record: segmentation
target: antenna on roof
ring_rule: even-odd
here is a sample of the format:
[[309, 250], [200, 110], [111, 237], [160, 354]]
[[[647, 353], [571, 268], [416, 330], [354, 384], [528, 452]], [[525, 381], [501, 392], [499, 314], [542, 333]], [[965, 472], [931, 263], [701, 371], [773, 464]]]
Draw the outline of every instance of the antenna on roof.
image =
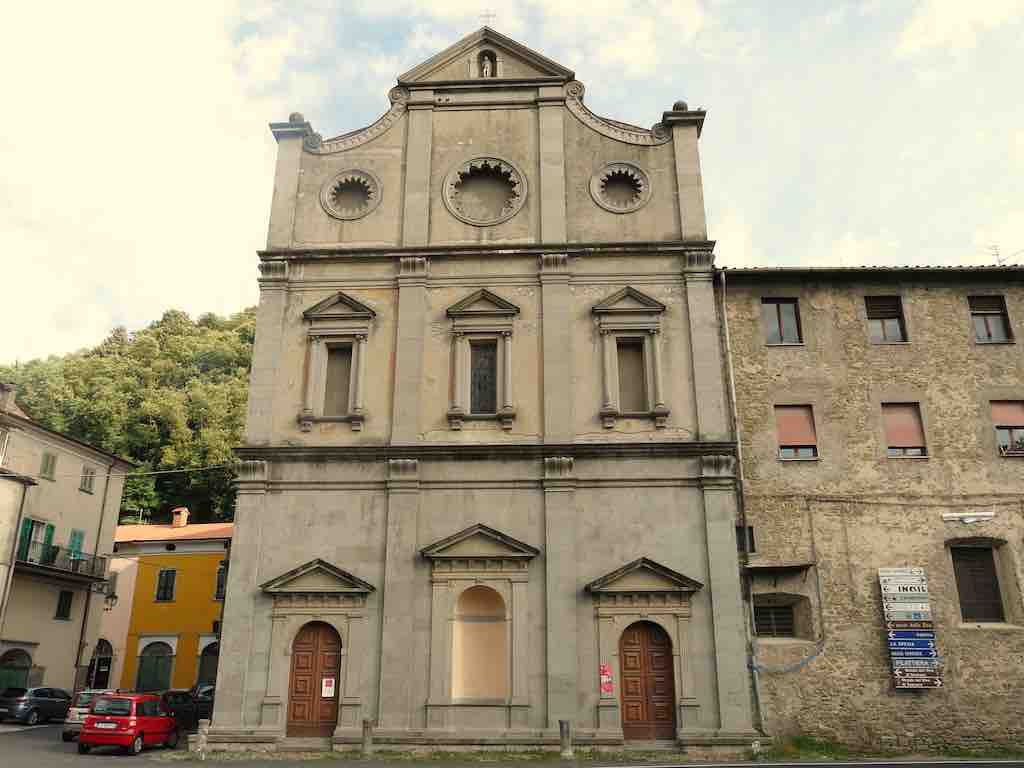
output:
[[1003, 265], [1006, 259], [1001, 254], [999, 245], [995, 243], [989, 245], [987, 249], [995, 264], [999, 266]]

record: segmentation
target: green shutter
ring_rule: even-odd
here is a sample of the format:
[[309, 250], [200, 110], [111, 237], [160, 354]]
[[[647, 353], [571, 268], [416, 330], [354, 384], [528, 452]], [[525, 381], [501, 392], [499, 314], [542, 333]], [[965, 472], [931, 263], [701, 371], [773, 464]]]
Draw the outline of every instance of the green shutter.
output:
[[18, 560], [24, 560], [28, 559], [33, 521], [25, 517], [22, 521], [18, 555]]
[[52, 564], [56, 558], [56, 553], [53, 546], [53, 540], [55, 527], [51, 524], [47, 523], [45, 527], [43, 544], [41, 562], [45, 564]]
[[77, 529], [73, 529], [70, 536], [68, 548], [73, 555], [80, 555], [82, 551], [84, 536], [84, 531]]

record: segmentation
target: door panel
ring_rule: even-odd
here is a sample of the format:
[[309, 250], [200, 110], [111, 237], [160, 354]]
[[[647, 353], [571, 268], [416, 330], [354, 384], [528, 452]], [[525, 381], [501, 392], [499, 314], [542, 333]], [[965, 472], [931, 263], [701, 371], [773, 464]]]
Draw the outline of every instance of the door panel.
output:
[[620, 641], [620, 659], [622, 671], [622, 722], [625, 739], [642, 740], [676, 738], [674, 676], [671, 643], [666, 633], [657, 625], [647, 622], [639, 622], [626, 629]]
[[[337, 632], [327, 624], [311, 623], [302, 628], [294, 641], [289, 691], [287, 736], [332, 736], [337, 723], [341, 643]], [[324, 678], [335, 678], [334, 695], [328, 698], [321, 697]]]

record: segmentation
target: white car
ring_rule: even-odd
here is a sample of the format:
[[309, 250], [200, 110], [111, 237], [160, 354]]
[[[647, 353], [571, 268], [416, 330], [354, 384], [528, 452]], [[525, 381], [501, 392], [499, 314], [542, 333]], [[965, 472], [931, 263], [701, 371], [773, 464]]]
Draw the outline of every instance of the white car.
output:
[[74, 741], [80, 732], [85, 718], [89, 713], [92, 702], [95, 697], [102, 694], [114, 693], [117, 691], [106, 689], [87, 689], [77, 693], [66, 715], [62, 732], [62, 740], [66, 742]]

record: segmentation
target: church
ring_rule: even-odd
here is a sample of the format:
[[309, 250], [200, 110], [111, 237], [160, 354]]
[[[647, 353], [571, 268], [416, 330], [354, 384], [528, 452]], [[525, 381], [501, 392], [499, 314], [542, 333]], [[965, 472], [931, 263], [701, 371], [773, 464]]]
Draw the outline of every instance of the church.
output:
[[370, 126], [325, 139], [299, 113], [270, 126], [278, 146], [267, 246], [260, 254], [259, 308], [211, 744], [253, 746], [314, 737], [341, 749], [360, 742], [363, 720], [373, 721], [375, 743], [384, 746], [550, 748], [558, 745], [559, 720], [570, 721], [576, 745], [613, 747], [662, 740], [693, 750], [740, 752], [757, 739], [735, 525], [738, 513], [737, 446], [712, 248], [707, 236], [698, 145], [706, 114], [678, 100], [647, 129], [594, 114], [574, 72], [486, 26], [398, 77], [387, 112]]

